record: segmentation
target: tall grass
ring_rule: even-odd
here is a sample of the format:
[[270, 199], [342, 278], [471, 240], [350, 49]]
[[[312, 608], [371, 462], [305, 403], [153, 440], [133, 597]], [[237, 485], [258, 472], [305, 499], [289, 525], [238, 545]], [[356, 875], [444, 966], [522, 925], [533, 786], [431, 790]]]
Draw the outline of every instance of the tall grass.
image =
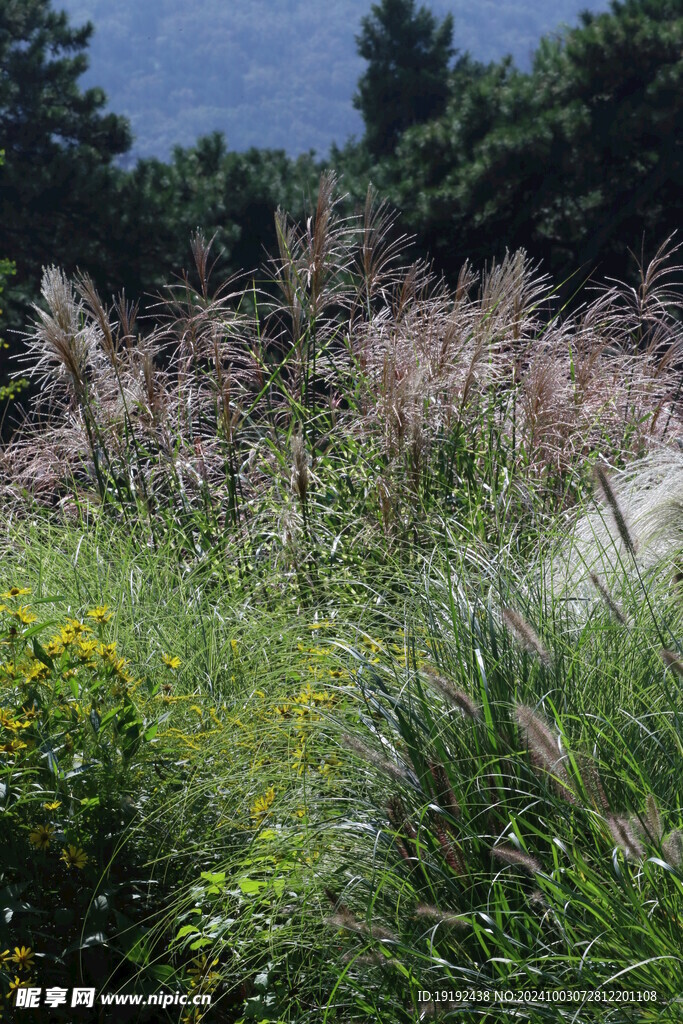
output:
[[[322, 492], [344, 488], [344, 506], [351, 500], [365, 517], [378, 515], [388, 537], [445, 502], [484, 536], [515, 516], [527, 521], [538, 492], [548, 508], [561, 509], [574, 498], [576, 481], [599, 450], [621, 459], [644, 452], [678, 430], [680, 323], [673, 308], [664, 247], [644, 274], [638, 292], [613, 284], [570, 315], [553, 308], [552, 285], [521, 251], [477, 275], [465, 265], [454, 290], [438, 280], [426, 265], [401, 266], [401, 239], [389, 214], [371, 193], [357, 221], [338, 219], [332, 175], [322, 178], [316, 209], [301, 230], [278, 214], [279, 255], [266, 270], [273, 288], [263, 295], [234, 281], [212, 289], [210, 245], [198, 234], [193, 241], [195, 271], [161, 297], [151, 325], [140, 323], [125, 296], [107, 307], [86, 275], [70, 283], [56, 267], [45, 270], [42, 306], [27, 336], [21, 372], [41, 384], [31, 420], [2, 452], [5, 494], [28, 492], [47, 502], [94, 499], [125, 519], [143, 522], [152, 543], [172, 524], [187, 523], [186, 545], [191, 557], [231, 535], [239, 555], [256, 543], [260, 513], [269, 508], [274, 481], [287, 475], [292, 438], [299, 437]], [[303, 518], [301, 500], [293, 511]]]

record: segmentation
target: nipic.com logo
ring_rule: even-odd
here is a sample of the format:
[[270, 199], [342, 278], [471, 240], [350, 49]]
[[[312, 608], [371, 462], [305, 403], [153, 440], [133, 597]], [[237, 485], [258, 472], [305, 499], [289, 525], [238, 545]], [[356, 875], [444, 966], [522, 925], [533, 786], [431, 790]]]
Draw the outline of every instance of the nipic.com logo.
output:
[[96, 1004], [104, 1006], [158, 1006], [164, 1008], [172, 1006], [211, 1006], [211, 995], [204, 993], [189, 995], [179, 992], [160, 992], [147, 995], [119, 993], [101, 993], [96, 999], [96, 989], [87, 987], [62, 988], [58, 987], [45, 988], [25, 986], [19, 986], [15, 993], [15, 1008], [24, 1010], [35, 1009], [43, 1007], [53, 1009], [63, 1006], [74, 1008], [93, 1008]]
[[[54, 1008], [69, 1005], [73, 1008], [78, 1007], [93, 1008], [95, 1001], [95, 988], [74, 987], [70, 990], [66, 988], [53, 987], [44, 989], [44, 998], [41, 1002], [43, 989], [39, 987], [21, 987], [16, 989], [15, 1007], [23, 1009], [31, 1009], [41, 1007]], [[68, 1001], [70, 991], [70, 1002]]]

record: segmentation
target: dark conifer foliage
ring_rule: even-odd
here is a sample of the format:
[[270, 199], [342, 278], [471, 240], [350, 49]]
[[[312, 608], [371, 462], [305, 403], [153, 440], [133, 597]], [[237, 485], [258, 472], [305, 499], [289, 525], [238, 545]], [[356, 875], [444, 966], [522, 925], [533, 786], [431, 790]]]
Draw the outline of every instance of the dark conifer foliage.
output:
[[610, 13], [582, 16], [579, 26], [540, 43], [530, 74], [522, 73], [507, 60], [462, 76], [441, 116], [403, 133], [393, 158], [383, 163], [384, 182], [422, 245], [446, 272], [454, 272], [465, 257], [480, 262], [522, 245], [559, 276], [579, 271], [621, 276], [629, 272], [629, 249], [652, 254], [670, 232], [681, 226], [683, 107], [683, 3], [679, 0], [629, 0], [613, 3]]
[[381, 156], [392, 152], [402, 132], [413, 125], [423, 123], [442, 113], [449, 95], [449, 66], [455, 52], [452, 42], [454, 24], [452, 16], [448, 14], [440, 23], [424, 5], [416, 10], [415, 0], [382, 0], [372, 6], [371, 13], [361, 20], [362, 30], [356, 38], [358, 53], [369, 63], [359, 82], [353, 105], [362, 113], [366, 129], [365, 142], [372, 155]]
[[42, 263], [58, 262], [73, 270], [76, 264], [85, 266], [106, 284], [106, 256], [103, 247], [116, 174], [112, 165], [113, 158], [127, 151], [132, 141], [127, 119], [102, 111], [107, 99], [101, 89], [81, 90], [78, 80], [88, 66], [86, 51], [93, 27], [71, 28], [66, 15], [53, 10], [49, 0], [4, 0], [0, 7], [0, 145], [5, 149], [5, 165], [0, 174], [0, 254], [16, 261], [17, 279], [8, 297], [7, 314], [14, 326], [26, 305], [20, 300], [35, 293]]

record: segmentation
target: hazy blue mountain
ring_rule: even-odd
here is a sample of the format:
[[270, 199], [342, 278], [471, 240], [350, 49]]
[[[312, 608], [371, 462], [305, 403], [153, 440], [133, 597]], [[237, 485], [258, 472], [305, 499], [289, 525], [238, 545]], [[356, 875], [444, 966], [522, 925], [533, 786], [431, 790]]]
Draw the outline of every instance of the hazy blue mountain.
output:
[[[90, 19], [97, 28], [90, 48], [91, 66], [83, 82], [105, 88], [113, 111], [129, 116], [136, 136], [135, 155], [167, 156], [173, 144], [192, 145], [199, 135], [221, 129], [231, 149], [243, 150], [251, 146], [283, 148], [293, 155], [314, 148], [323, 156], [332, 141], [342, 143], [351, 135], [362, 136], [362, 123], [350, 100], [364, 64], [356, 54], [354, 38], [371, 0], [328, 0], [318, 5], [307, 0], [55, 0], [54, 6], [66, 9], [76, 25]], [[483, 61], [511, 53], [520, 67], [527, 67], [537, 40], [563, 23], [575, 23], [581, 9], [607, 10], [607, 0], [431, 0], [427, 5], [440, 17], [450, 11], [455, 15], [455, 45]]]

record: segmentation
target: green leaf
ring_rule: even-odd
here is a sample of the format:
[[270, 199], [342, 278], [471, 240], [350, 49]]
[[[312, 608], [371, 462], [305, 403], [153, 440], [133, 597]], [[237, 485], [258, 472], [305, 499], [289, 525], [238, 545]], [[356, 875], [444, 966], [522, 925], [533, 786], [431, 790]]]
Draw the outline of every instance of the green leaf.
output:
[[223, 884], [226, 880], [226, 874], [224, 871], [218, 872], [210, 872], [201, 872], [200, 877], [205, 880], [214, 884]]
[[51, 657], [47, 653], [39, 641], [37, 637], [34, 637], [32, 645], [34, 654], [38, 660], [52, 671], [54, 672], [54, 663]]
[[263, 889], [267, 887], [267, 883], [263, 881], [251, 879], [247, 877], [241, 877], [237, 883], [241, 891], [246, 895], [256, 895], [263, 891]]

